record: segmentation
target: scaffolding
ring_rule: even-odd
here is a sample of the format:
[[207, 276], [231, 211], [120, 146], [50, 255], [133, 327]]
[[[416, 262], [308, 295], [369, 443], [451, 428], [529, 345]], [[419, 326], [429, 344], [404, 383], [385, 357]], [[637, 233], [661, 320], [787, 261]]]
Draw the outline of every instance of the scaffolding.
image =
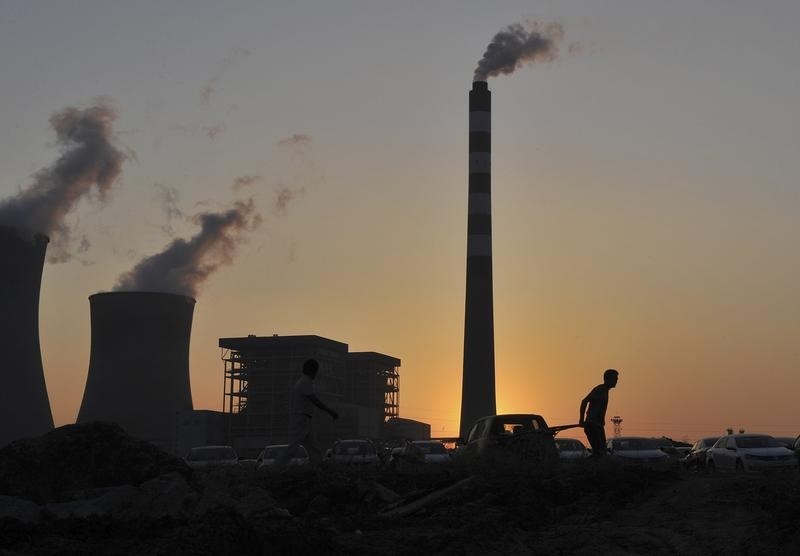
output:
[[399, 417], [399, 373], [396, 367], [391, 367], [378, 372], [385, 382], [384, 393], [384, 422], [391, 418], [395, 418]]
[[252, 359], [244, 356], [240, 352], [227, 349], [221, 349], [222, 353], [221, 357], [224, 363], [224, 386], [223, 409], [224, 413], [240, 413], [247, 407], [248, 393], [249, 365]]

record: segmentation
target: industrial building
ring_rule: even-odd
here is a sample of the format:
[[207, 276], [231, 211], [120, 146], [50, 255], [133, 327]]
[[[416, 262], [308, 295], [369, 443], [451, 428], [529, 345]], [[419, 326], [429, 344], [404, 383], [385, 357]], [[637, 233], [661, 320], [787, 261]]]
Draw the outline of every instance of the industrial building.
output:
[[331, 445], [338, 438], [383, 438], [386, 421], [399, 416], [399, 359], [375, 352], [349, 352], [347, 344], [314, 335], [251, 337], [220, 338], [219, 345], [223, 352], [225, 389], [223, 412], [227, 414], [228, 441], [243, 456], [255, 456], [266, 444], [287, 442], [291, 399], [294, 385], [300, 374], [303, 362], [312, 357], [320, 362], [320, 370], [315, 381], [315, 390], [320, 399], [337, 410], [340, 418], [335, 422], [321, 412], [317, 412], [314, 426], [320, 446], [324, 448]]

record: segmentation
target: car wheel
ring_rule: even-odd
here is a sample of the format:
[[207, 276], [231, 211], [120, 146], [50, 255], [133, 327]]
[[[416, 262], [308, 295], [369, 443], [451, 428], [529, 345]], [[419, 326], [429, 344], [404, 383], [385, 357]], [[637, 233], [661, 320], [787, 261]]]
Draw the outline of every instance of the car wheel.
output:
[[740, 473], [745, 471], [742, 461], [739, 459], [737, 459], [735, 465], [735, 471]]

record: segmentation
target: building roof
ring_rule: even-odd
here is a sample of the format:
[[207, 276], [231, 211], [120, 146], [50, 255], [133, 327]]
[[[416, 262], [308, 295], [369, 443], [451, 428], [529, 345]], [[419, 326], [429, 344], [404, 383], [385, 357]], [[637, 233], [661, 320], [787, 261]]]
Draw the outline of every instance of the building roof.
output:
[[280, 336], [276, 335], [270, 336], [258, 336], [253, 335], [245, 337], [220, 338], [218, 344], [220, 348], [242, 351], [258, 351], [263, 350], [267, 351], [297, 348], [305, 349], [310, 348], [320, 348], [345, 353], [349, 350], [347, 344], [314, 335]]
[[347, 355], [349, 360], [368, 363], [378, 363], [386, 366], [399, 367], [401, 364], [401, 360], [397, 358], [376, 352], [352, 352]]

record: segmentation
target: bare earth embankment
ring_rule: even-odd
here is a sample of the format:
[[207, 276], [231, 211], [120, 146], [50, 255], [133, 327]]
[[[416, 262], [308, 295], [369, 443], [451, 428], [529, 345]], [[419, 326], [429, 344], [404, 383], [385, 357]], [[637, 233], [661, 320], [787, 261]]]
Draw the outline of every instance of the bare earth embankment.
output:
[[489, 466], [458, 464], [438, 470], [417, 469], [366, 471], [327, 468], [278, 474], [264, 474], [245, 469], [192, 472], [180, 461], [107, 425], [65, 426], [39, 438], [15, 443], [0, 450], [0, 554], [260, 554], [303, 553], [394, 554], [446, 553], [459, 554], [630, 554], [796, 554], [800, 541], [800, 471], [773, 475], [660, 473], [620, 467], [609, 462], [544, 468], [510, 462]]

